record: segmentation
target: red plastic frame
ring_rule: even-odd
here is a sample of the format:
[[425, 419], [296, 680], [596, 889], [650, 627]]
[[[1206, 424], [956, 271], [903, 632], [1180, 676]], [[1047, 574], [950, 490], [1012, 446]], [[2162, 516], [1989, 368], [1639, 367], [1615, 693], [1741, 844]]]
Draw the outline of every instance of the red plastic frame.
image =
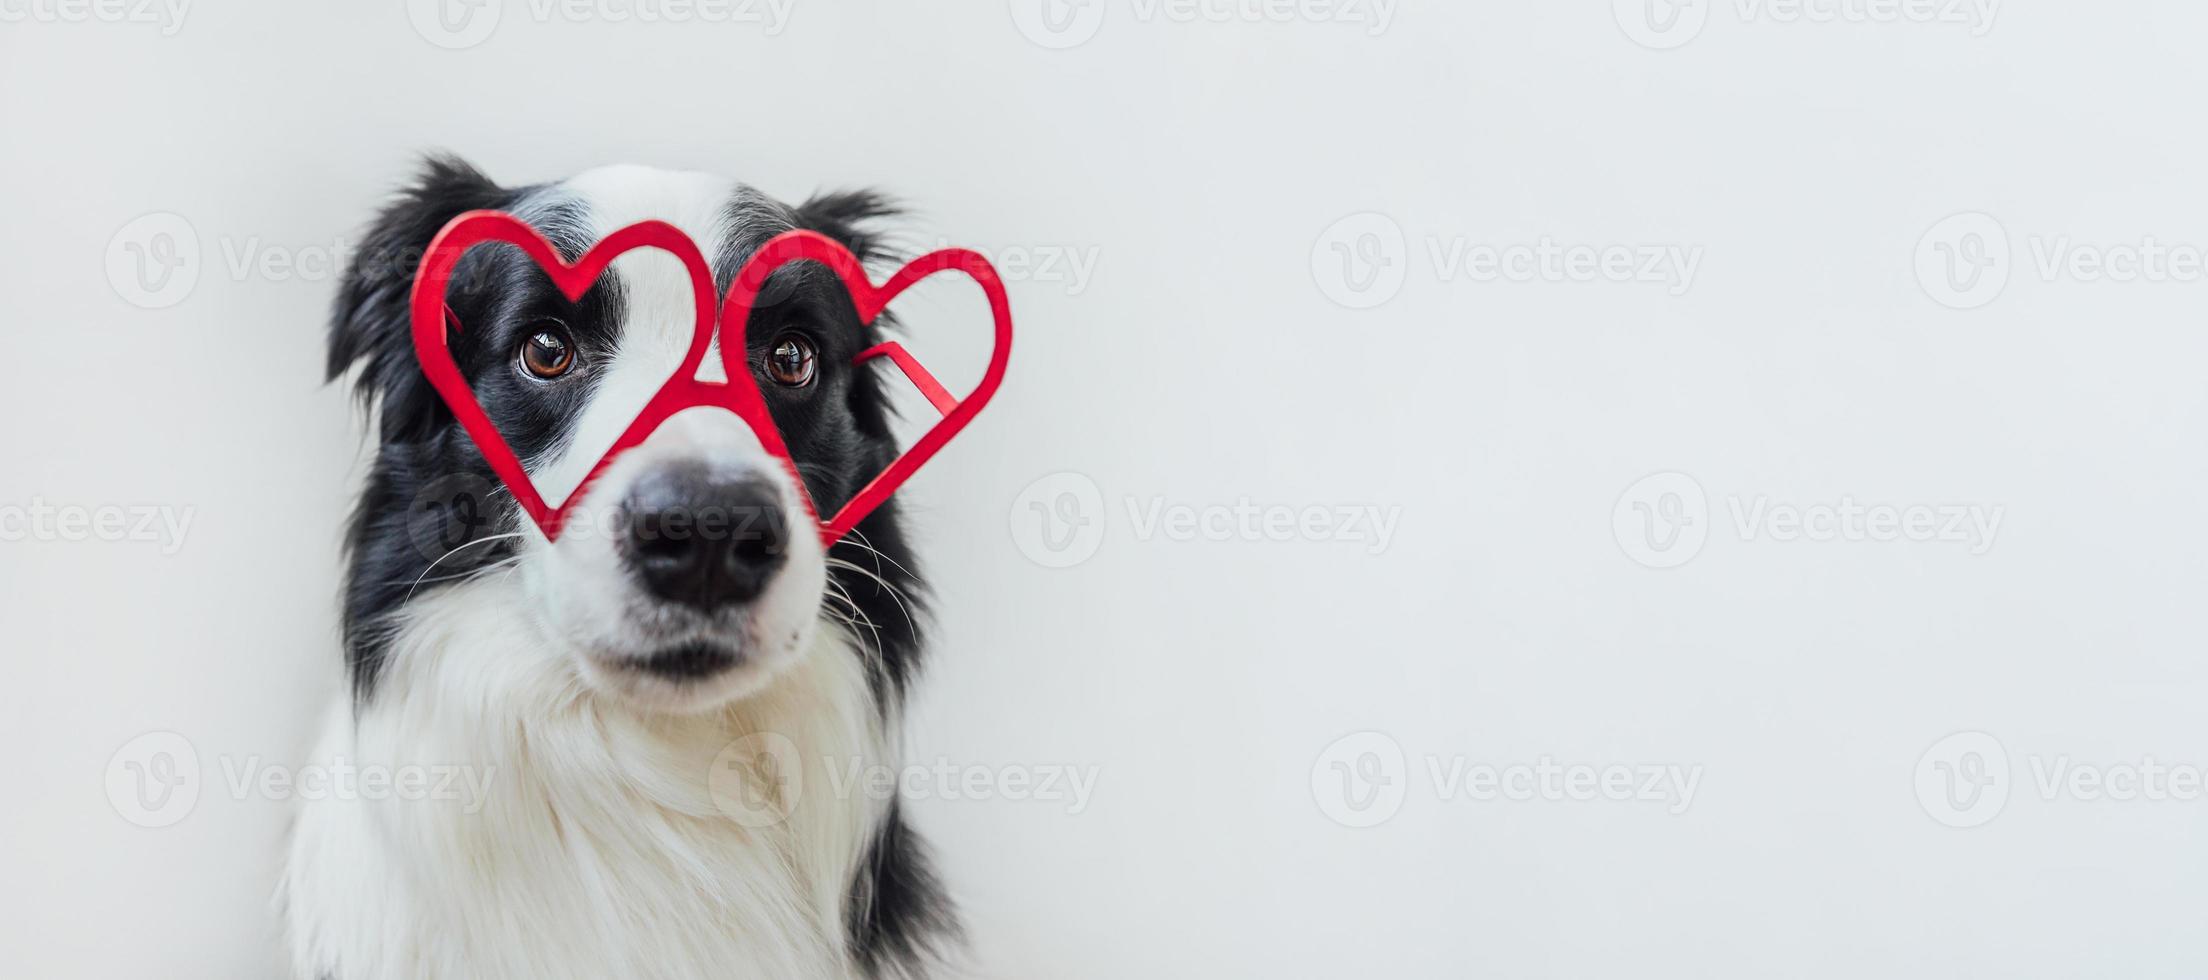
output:
[[[669, 223], [648, 220], [610, 233], [570, 265], [536, 229], [504, 212], [478, 210], [456, 216], [433, 239], [418, 268], [410, 305], [412, 336], [421, 369], [515, 499], [549, 539], [556, 541], [570, 510], [614, 457], [642, 442], [672, 414], [697, 406], [720, 406], [739, 416], [789, 471], [819, 529], [824, 547], [833, 545], [876, 508], [973, 419], [1000, 387], [1009, 359], [1012, 329], [1009, 305], [1000, 277], [984, 256], [966, 249], [945, 249], [924, 255], [896, 271], [879, 287], [869, 281], [859, 260], [840, 244], [811, 230], [788, 231], [766, 242], [739, 271], [721, 303], [713, 302], [711, 269], [693, 240]], [[696, 321], [686, 358], [564, 501], [555, 507], [545, 502], [514, 452], [483, 411], [447, 347], [448, 322], [457, 327], [444, 301], [453, 269], [469, 248], [487, 242], [506, 242], [525, 252], [571, 301], [579, 300], [617, 256], [637, 248], [658, 248], [682, 260], [691, 277]], [[848, 289], [861, 323], [872, 324], [886, 305], [917, 281], [939, 272], [961, 271], [983, 288], [994, 323], [994, 349], [981, 381], [964, 399], [955, 398], [907, 351], [893, 340], [862, 351], [853, 364], [887, 356], [944, 416], [831, 517], [822, 522], [746, 363], [747, 344], [741, 336], [720, 345], [726, 384], [696, 379], [717, 326], [733, 323], [748, 330], [749, 314], [769, 275], [786, 264], [811, 260], [827, 265]]]

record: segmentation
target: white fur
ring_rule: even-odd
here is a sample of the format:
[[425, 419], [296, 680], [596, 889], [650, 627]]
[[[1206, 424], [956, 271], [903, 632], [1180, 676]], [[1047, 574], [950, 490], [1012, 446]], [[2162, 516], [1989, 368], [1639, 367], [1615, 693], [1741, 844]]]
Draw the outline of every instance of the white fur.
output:
[[[491, 786], [489, 800], [325, 799], [302, 804], [285, 885], [293, 960], [301, 976], [358, 980], [442, 978], [847, 977], [856, 973], [846, 954], [843, 919], [847, 888], [879, 810], [863, 793], [837, 798], [828, 773], [846, 760], [895, 764], [868, 696], [860, 656], [829, 630], [797, 664], [725, 710], [699, 715], [656, 714], [598, 694], [536, 649], [556, 639], [530, 628], [528, 602], [514, 583], [494, 575], [433, 596], [409, 611], [376, 697], [356, 717], [349, 701], [333, 709], [315, 759], [361, 766], [469, 766]], [[801, 766], [797, 778], [770, 783], [723, 753], [752, 732], [783, 736]], [[755, 810], [741, 795], [747, 789], [781, 806]]]
[[[371, 699], [334, 706], [313, 761], [343, 767], [462, 767], [489, 786], [488, 800], [332, 798], [303, 803], [284, 886], [293, 957], [301, 976], [343, 979], [672, 977], [832, 978], [853, 976], [844, 924], [850, 882], [883, 807], [861, 793], [837, 799], [829, 772], [897, 762], [867, 684], [863, 652], [821, 621], [825, 558], [788, 474], [729, 412], [702, 408], [677, 415], [599, 476], [557, 544], [522, 520], [516, 566], [422, 595], [394, 614], [394, 640]], [[675, 457], [764, 475], [781, 485], [793, 538], [784, 570], [748, 609], [708, 622], [674, 616], [639, 592], [615, 553], [612, 514], [638, 472]], [[529, 466], [548, 500], [563, 499], [681, 360], [692, 338], [689, 277], [671, 256], [643, 251], [615, 260], [628, 305], [618, 347], [565, 449]], [[562, 189], [588, 202], [598, 235], [648, 217], [672, 221], [715, 256], [735, 184], [705, 176], [612, 167], [570, 180]], [[743, 664], [711, 680], [676, 684], [623, 666], [679, 640], [704, 637], [744, 650]], [[719, 379], [718, 353], [709, 353], [702, 376]], [[781, 770], [758, 767], [761, 752], [780, 760]]]

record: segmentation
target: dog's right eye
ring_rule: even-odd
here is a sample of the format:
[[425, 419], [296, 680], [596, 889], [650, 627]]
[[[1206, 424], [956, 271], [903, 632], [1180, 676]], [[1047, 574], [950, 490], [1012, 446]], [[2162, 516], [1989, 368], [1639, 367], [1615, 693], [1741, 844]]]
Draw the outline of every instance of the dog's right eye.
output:
[[575, 361], [573, 343], [563, 327], [553, 320], [538, 324], [523, 342], [518, 353], [518, 359], [522, 367], [532, 376], [547, 380], [559, 377], [571, 370]]

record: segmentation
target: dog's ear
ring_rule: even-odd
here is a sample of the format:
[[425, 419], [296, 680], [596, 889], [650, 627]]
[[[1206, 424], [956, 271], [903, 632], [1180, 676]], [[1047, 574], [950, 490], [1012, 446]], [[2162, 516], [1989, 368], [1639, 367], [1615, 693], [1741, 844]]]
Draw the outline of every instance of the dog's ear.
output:
[[900, 215], [904, 211], [891, 198], [875, 190], [859, 189], [815, 194], [795, 209], [797, 226], [826, 235], [842, 244], [864, 263], [896, 258], [887, 236], [875, 226], [878, 221]]
[[338, 380], [358, 365], [355, 392], [364, 408], [380, 405], [379, 430], [384, 441], [411, 441], [429, 434], [445, 409], [420, 371], [411, 340], [410, 297], [417, 266], [432, 237], [452, 218], [471, 209], [502, 207], [511, 195], [458, 157], [438, 156], [427, 159], [419, 176], [378, 216], [352, 258], [335, 301], [329, 333], [328, 380]]

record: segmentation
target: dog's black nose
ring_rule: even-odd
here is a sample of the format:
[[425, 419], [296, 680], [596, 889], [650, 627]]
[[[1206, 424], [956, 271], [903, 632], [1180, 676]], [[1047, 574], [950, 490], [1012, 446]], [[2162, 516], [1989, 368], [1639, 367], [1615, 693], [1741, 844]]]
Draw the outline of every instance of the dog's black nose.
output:
[[627, 559], [650, 592], [662, 598], [707, 611], [757, 598], [784, 562], [790, 534], [779, 489], [761, 476], [718, 477], [702, 462], [663, 464], [641, 475], [626, 498]]

